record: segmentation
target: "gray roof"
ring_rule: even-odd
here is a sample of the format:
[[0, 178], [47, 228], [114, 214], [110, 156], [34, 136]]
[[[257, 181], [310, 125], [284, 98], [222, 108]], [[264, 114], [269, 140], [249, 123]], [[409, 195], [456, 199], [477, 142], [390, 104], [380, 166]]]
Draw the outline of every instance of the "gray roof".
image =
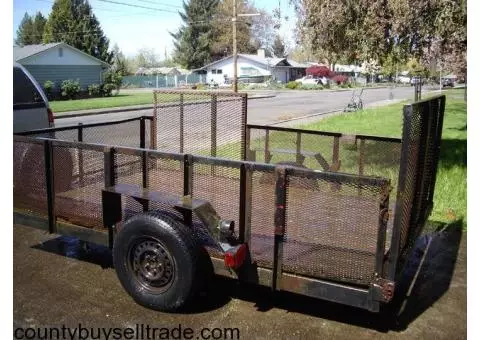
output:
[[[307, 68], [310, 66], [303, 64], [299, 63], [289, 59], [283, 58], [262, 57], [257, 55], [249, 54], [238, 54], [238, 56], [269, 67], [274, 67], [283, 61], [286, 61], [291, 67], [300, 68]], [[234, 56], [228, 56], [216, 61], [215, 61], [200, 68], [191, 71], [196, 71], [201, 70], [216, 64], [224, 60], [232, 58]]]
[[266, 66], [274, 66], [285, 60], [285, 58], [277, 58], [265, 57], [261, 57], [257, 55], [247, 54], [239, 54], [239, 56], [241, 56], [247, 59], [249, 59], [258, 63], [262, 64]]
[[18, 46], [14, 46], [13, 49], [14, 59], [15, 61], [19, 61], [26, 58], [37, 54], [56, 46], [63, 43], [53, 43], [34, 45], [27, 45], [22, 47]]
[[108, 67], [109, 64], [97, 58], [74, 47], [62, 42], [55, 42], [57, 43], [52, 43], [33, 45], [17, 46], [13, 46], [14, 61], [20, 62], [20, 61], [33, 56], [39, 54], [43, 52], [59, 45], [62, 45], [95, 60], [104, 66]]

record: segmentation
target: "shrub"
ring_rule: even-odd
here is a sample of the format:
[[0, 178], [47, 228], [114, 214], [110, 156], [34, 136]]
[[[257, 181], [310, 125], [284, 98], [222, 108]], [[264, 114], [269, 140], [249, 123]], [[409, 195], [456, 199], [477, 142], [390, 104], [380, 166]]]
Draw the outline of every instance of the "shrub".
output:
[[102, 87], [101, 86], [101, 91], [104, 96], [111, 96], [114, 89], [116, 89], [116, 85], [111, 83], [104, 83]]
[[88, 86], [88, 92], [89, 96], [99, 96], [101, 94], [102, 90], [100, 85], [98, 84], [92, 84]]
[[121, 73], [121, 72], [110, 70], [104, 73], [104, 89], [105, 91], [105, 85], [107, 85], [106, 88], [106, 92], [104, 91], [104, 95], [110, 96], [111, 95], [113, 90], [116, 89], [116, 93], [117, 95], [122, 85], [122, 81], [123, 77]]
[[332, 80], [333, 81], [338, 85], [344, 84], [348, 81], [348, 77], [344, 75], [337, 75], [333, 77]]
[[335, 76], [335, 74], [333, 71], [329, 70], [329, 68], [325, 66], [312, 66], [306, 69], [306, 74], [308, 75], [312, 75], [315, 77], [322, 77], [331, 78]]
[[44, 90], [48, 98], [48, 99], [52, 99], [53, 95], [53, 90], [55, 87], [55, 85], [53, 81], [47, 80], [44, 84]]
[[64, 80], [61, 85], [61, 91], [62, 89], [61, 95], [70, 99], [72, 99], [80, 93], [81, 87], [80, 89], [80, 84], [78, 79], [75, 81], [70, 79], [68, 80]]
[[322, 85], [312, 84], [305, 84], [307, 85], [302, 85], [301, 84], [300, 89], [305, 90], [322, 90], [323, 88], [323, 86]]
[[296, 89], [300, 84], [300, 83], [293, 81], [291, 81], [287, 83], [286, 87], [289, 89]]

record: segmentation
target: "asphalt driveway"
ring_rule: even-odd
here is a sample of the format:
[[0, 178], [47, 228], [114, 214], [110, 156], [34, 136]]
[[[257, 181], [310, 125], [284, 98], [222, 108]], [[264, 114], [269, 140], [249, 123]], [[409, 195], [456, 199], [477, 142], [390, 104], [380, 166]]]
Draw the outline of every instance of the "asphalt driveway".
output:
[[[402, 316], [400, 325], [391, 322], [384, 315], [373, 314], [345, 306], [286, 293], [278, 293], [273, 298], [268, 289], [252, 286], [243, 287], [234, 281], [217, 278], [211, 285], [209, 291], [195, 301], [187, 312], [174, 314], [155, 312], [139, 306], [123, 291], [111, 266], [111, 258], [108, 249], [95, 247], [85, 251], [77, 240], [50, 235], [24, 226], [14, 226], [14, 273], [14, 330], [19, 327], [58, 327], [62, 325], [78, 327], [79, 323], [86, 327], [134, 327], [139, 324], [155, 327], [192, 327], [197, 340], [202, 329], [238, 329], [240, 339], [397, 339], [466, 339], [466, 236], [459, 227], [451, 226], [444, 231], [431, 233], [432, 239], [425, 261]], [[421, 250], [413, 257], [404, 279], [408, 284], [416, 271], [421, 254]], [[418, 243], [418, 249], [425, 249], [425, 238]], [[404, 283], [399, 287], [409, 287]]]

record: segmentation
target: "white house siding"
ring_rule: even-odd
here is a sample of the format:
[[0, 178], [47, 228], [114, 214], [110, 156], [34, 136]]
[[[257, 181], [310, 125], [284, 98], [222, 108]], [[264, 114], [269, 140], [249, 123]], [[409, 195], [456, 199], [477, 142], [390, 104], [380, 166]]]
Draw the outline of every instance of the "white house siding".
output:
[[[226, 78], [233, 78], [233, 59], [229, 58], [206, 68], [207, 72], [206, 81], [209, 82], [213, 79], [216, 83], [223, 84]], [[242, 57], [238, 57], [237, 62], [237, 74], [239, 77], [243, 75], [248, 75], [243, 73], [250, 71], [254, 74], [266, 76], [270, 74], [268, 67], [259, 63], [254, 62]], [[223, 70], [221, 74], [212, 74], [212, 70], [217, 70], [219, 69]]]
[[275, 79], [275, 81], [280, 81], [283, 83], [284, 83], [288, 82], [289, 76], [289, 68], [274, 68], [272, 74]]
[[86, 89], [89, 84], [100, 84], [102, 81], [102, 69], [100, 65], [24, 65], [25, 67], [32, 75], [42, 87], [47, 80], [53, 81], [57, 90], [60, 90], [61, 82], [68, 79], [76, 80], [78, 79], [82, 88]]

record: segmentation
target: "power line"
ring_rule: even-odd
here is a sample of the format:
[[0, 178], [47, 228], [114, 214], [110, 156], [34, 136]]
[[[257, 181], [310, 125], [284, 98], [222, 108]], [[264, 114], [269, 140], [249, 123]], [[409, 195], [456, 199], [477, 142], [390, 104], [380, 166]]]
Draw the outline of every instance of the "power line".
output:
[[[116, 12], [122, 12], [124, 11], [115, 10], [117, 11], [110, 9], [94, 7], [91, 6], [92, 9], [111, 12], [113, 11]], [[35, 0], [38, 1], [44, 2], [48, 3], [53, 4], [55, 3], [55, 1], [43, 0]]]
[[169, 4], [165, 3], [158, 2], [146, 0], [137, 0], [137, 1], [146, 3], [158, 5], [163, 6], [179, 8], [183, 8], [182, 6], [174, 5]]
[[156, 8], [152, 7], [148, 7], [139, 5], [135, 5], [127, 3], [120, 2], [109, 0], [96, 0], [98, 1], [115, 4], [127, 6], [136, 8], [147, 9], [156, 11], [173, 13], [177, 13], [178, 11], [169, 10], [165, 9]]

